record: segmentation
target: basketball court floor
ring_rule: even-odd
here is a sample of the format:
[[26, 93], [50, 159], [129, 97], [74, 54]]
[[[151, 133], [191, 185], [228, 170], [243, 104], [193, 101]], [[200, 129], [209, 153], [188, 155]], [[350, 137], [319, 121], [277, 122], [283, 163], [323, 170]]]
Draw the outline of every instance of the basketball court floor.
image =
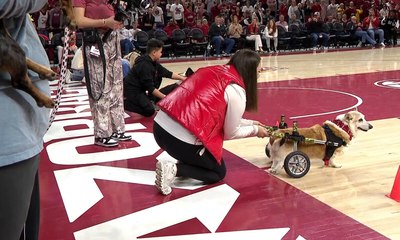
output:
[[[93, 145], [93, 130], [86, 89], [81, 83], [70, 84], [66, 87], [54, 122], [45, 137], [45, 145], [40, 170], [41, 192], [41, 240], [126, 240], [139, 239], [176, 240], [185, 239], [196, 240], [319, 239], [400, 239], [400, 202], [386, 195], [393, 193], [399, 194], [400, 189], [393, 189], [400, 163], [400, 48], [350, 50], [295, 54], [264, 55], [261, 63], [266, 70], [259, 75], [259, 109], [257, 113], [246, 113], [245, 118], [258, 120], [268, 125], [274, 125], [283, 113], [290, 127], [295, 119], [301, 127], [307, 127], [333, 119], [338, 115], [357, 108], [374, 127], [371, 131], [360, 133], [342, 156], [336, 158], [343, 168], [323, 168], [322, 160], [312, 159], [310, 172], [301, 178], [290, 178], [283, 169], [275, 176], [268, 172], [267, 158], [264, 149], [269, 139], [250, 138], [226, 141], [224, 155], [228, 171], [225, 180], [219, 183], [205, 186], [198, 182], [189, 180], [177, 181], [170, 196], [160, 195], [154, 186], [156, 160], [171, 158], [157, 146], [152, 135], [152, 118], [146, 118], [132, 113], [126, 114], [126, 130], [133, 138], [131, 142], [121, 143], [119, 147], [107, 149]], [[195, 70], [201, 67], [226, 63], [229, 59], [213, 59], [209, 58], [167, 62], [163, 65], [175, 72], [184, 72], [188, 66]], [[54, 95], [57, 87], [53, 85]]]

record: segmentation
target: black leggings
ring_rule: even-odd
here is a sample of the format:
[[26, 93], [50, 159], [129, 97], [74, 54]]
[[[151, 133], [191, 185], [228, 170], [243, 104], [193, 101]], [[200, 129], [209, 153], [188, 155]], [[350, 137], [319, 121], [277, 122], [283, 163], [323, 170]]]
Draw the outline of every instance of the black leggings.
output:
[[0, 167], [0, 190], [1, 194], [0, 201], [0, 239], [7, 239], [14, 240], [18, 239], [25, 240], [37, 240], [39, 235], [40, 208], [38, 171], [39, 159], [39, 154], [29, 159], [4, 167]]
[[169, 155], [178, 160], [177, 169], [177, 176], [184, 177], [188, 177], [202, 181], [207, 184], [215, 183], [223, 179], [226, 174], [226, 166], [222, 158], [221, 166], [211, 153], [207, 149], [200, 157], [199, 152], [205, 147], [202, 145], [194, 145], [186, 143], [174, 137], [166, 131], [155, 122], [154, 121], [153, 131], [155, 139], [158, 145], [169, 154]]

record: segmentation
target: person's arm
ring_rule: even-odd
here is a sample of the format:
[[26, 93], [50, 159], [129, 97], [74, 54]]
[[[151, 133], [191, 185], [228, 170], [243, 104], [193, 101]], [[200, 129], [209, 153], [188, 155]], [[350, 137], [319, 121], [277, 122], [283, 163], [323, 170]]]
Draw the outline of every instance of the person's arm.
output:
[[250, 120], [246, 120], [242, 118], [245, 111], [246, 103], [246, 97], [245, 90], [239, 86], [235, 84], [230, 84], [225, 90], [224, 98], [227, 103], [227, 109], [225, 117], [224, 128], [224, 139], [234, 139], [247, 137], [251, 136], [255, 136], [264, 137], [269, 136], [267, 130], [259, 125], [259, 122]]
[[79, 27], [80, 28], [103, 28], [118, 29], [123, 27], [123, 23], [114, 20], [114, 16], [110, 16], [109, 18], [103, 19], [93, 19], [85, 17], [85, 8], [81, 7], [75, 7], [74, 6], [73, 11], [75, 18], [76, 23]]
[[40, 11], [40, 9], [44, 6], [47, 1], [48, 0], [6, 0], [8, 1], [3, 0], [5, 1], [0, 1], [0, 19], [7, 18], [17, 17], [21, 17], [27, 14], [28, 13], [32, 13]]
[[178, 80], [182, 81], [186, 79], [187, 78], [179, 74], [172, 72], [167, 69], [162, 65], [158, 63], [157, 65], [158, 65], [157, 67], [161, 77], [165, 78], [169, 78], [174, 80]]

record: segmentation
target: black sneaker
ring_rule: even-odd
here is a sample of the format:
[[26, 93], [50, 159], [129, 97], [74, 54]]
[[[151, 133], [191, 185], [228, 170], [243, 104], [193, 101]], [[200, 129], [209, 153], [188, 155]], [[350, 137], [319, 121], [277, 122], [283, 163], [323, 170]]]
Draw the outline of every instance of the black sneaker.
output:
[[113, 147], [118, 146], [119, 142], [115, 140], [110, 137], [106, 138], [95, 138], [95, 143], [93, 144], [105, 147]]
[[113, 133], [111, 136], [112, 139], [116, 141], [128, 141], [132, 139], [133, 138], [129, 135], [125, 135], [125, 133]]

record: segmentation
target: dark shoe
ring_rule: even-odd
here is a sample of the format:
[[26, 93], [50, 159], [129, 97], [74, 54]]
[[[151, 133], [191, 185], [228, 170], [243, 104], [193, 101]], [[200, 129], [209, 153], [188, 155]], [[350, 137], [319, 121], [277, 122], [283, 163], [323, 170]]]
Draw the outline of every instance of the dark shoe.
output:
[[115, 140], [110, 137], [106, 138], [95, 138], [95, 142], [94, 144], [99, 146], [108, 147], [113, 147], [118, 146], [119, 142]]
[[191, 76], [194, 72], [190, 67], [186, 70], [185, 75], [187, 77]]
[[111, 136], [112, 139], [116, 141], [127, 141], [132, 139], [133, 138], [129, 135], [125, 135], [125, 133], [113, 133]]

